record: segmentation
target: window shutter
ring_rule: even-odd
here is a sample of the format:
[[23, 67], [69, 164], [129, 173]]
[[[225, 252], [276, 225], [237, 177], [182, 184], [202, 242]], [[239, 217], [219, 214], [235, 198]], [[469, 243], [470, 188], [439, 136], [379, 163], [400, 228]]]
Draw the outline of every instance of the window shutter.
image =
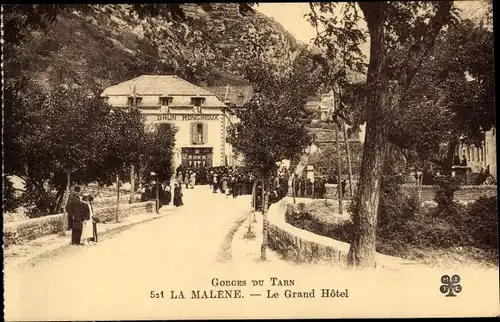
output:
[[203, 141], [205, 144], [208, 143], [208, 125], [207, 123], [203, 123]]
[[195, 129], [196, 123], [191, 123], [190, 131], [191, 143], [191, 144], [195, 144], [196, 142], [196, 131]]

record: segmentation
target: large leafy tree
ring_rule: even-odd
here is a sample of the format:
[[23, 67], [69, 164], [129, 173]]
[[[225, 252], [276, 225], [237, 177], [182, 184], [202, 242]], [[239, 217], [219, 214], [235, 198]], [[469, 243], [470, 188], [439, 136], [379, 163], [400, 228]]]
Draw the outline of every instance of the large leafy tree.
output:
[[[84, 89], [76, 86], [59, 87], [48, 95], [34, 85], [27, 90], [19, 91], [13, 101], [15, 108], [10, 116], [8, 132], [4, 133], [5, 141], [10, 143], [5, 147], [6, 173], [21, 177], [26, 182], [26, 203], [33, 202], [41, 214], [59, 211], [66, 182], [66, 174], [70, 172], [72, 183], [87, 183], [97, 180], [106, 180], [111, 173], [116, 173], [124, 166], [138, 161], [144, 132], [142, 121], [139, 112], [130, 112], [113, 108], [96, 96]], [[55, 197], [44, 188], [46, 184], [56, 189], [57, 193]]]
[[141, 158], [143, 162], [145, 172], [148, 173], [154, 172], [159, 181], [164, 182], [169, 182], [173, 174], [173, 152], [175, 144], [175, 136], [177, 129], [170, 124], [160, 124], [154, 127], [154, 131], [148, 132], [143, 143], [143, 146]]
[[[264, 191], [268, 190], [271, 177], [276, 174], [277, 162], [286, 159], [293, 159], [298, 155], [311, 143], [311, 139], [305, 126], [308, 122], [311, 116], [305, 109], [307, 98], [315, 94], [319, 84], [312, 60], [308, 52], [303, 51], [293, 63], [290, 73], [280, 70], [274, 70], [259, 62], [248, 66], [246, 70], [246, 77], [254, 86], [255, 94], [242, 110], [237, 111], [240, 122], [229, 128], [234, 148], [244, 156], [245, 164], [264, 185]], [[266, 236], [262, 248], [262, 256], [265, 260], [266, 243]], [[267, 196], [264, 200], [264, 215], [267, 208]]]
[[[389, 145], [389, 137], [390, 131], [400, 110], [402, 101], [422, 63], [432, 49], [442, 27], [453, 20], [452, 1], [442, 1], [440, 2], [370, 2], [348, 3], [343, 5], [359, 7], [364, 17], [370, 38], [370, 56], [367, 74], [366, 89], [368, 93], [366, 104], [366, 135], [360, 177], [353, 216], [355, 230], [349, 253], [349, 261], [351, 265], [363, 267], [375, 267], [375, 243], [380, 187], [384, 164]], [[346, 27], [334, 27], [325, 29], [329, 36], [323, 40], [323, 44], [334, 43], [339, 36], [334, 33], [337, 29], [348, 31]], [[346, 25], [356, 24], [361, 16], [356, 14], [351, 15], [343, 14], [347, 21]], [[335, 10], [323, 9], [322, 13], [326, 18], [322, 23], [330, 21], [335, 14]], [[314, 6], [333, 8], [336, 4], [314, 4]]]
[[396, 126], [390, 138], [393, 143], [406, 151], [407, 155], [413, 155], [415, 162], [430, 161], [442, 168], [444, 172], [450, 174], [455, 149], [460, 137], [470, 143], [480, 144], [482, 137], [482, 131], [486, 131], [495, 125], [495, 115], [493, 36], [491, 31], [469, 20], [465, 20], [442, 31], [433, 50], [418, 72], [404, 100]]

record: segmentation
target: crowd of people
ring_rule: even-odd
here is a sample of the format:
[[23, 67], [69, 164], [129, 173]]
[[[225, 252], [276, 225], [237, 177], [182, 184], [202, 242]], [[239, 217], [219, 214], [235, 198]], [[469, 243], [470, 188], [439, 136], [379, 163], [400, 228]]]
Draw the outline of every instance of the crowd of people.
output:
[[[323, 199], [325, 198], [326, 190], [326, 183], [330, 183], [328, 179], [324, 177], [316, 177], [314, 182], [309, 178], [302, 177], [304, 178], [299, 178], [295, 180], [295, 196], [298, 197], [310, 198]], [[341, 185], [342, 195], [345, 196], [346, 192], [347, 183], [345, 179], [341, 181]], [[335, 179], [335, 184], [337, 181]]]
[[140, 198], [141, 202], [149, 201], [158, 199], [159, 203], [157, 208], [159, 209], [165, 205], [170, 205], [171, 202], [175, 207], [177, 207], [184, 205], [182, 197], [183, 197], [182, 188], [180, 184], [174, 181], [174, 185], [173, 192], [171, 186], [169, 182], [158, 182], [154, 181], [149, 184], [145, 183], [140, 185], [139, 189], [141, 197]]
[[[174, 206], [183, 206], [182, 193], [182, 189], [194, 189], [195, 186], [208, 185], [213, 193], [219, 193], [236, 198], [241, 195], [251, 195], [255, 178], [252, 174], [245, 172], [242, 168], [229, 166], [207, 167], [187, 167], [180, 165], [175, 172], [173, 183], [174, 187], [172, 197], [172, 190], [169, 182], [153, 182], [149, 184], [141, 184], [140, 188], [141, 198], [141, 202], [152, 200], [156, 200], [157, 196], [156, 190], [158, 186], [158, 199], [160, 208], [164, 205], [169, 205], [172, 201]], [[281, 169], [277, 176], [272, 177], [271, 190], [268, 192], [270, 204], [276, 202], [288, 194], [288, 182], [289, 174], [287, 169]], [[262, 209], [262, 188], [260, 184], [256, 187], [257, 203], [257, 209]]]
[[[173, 204], [176, 208], [184, 205], [182, 189], [192, 189], [196, 186], [207, 185], [214, 194], [218, 193], [235, 198], [241, 195], [251, 195], [256, 178], [251, 173], [245, 172], [242, 168], [225, 166], [213, 167], [185, 167], [181, 165], [176, 169], [172, 190], [171, 182], [161, 182], [141, 183], [139, 187], [142, 202], [158, 199], [158, 209], [165, 205]], [[93, 197], [89, 195], [84, 196], [80, 187], [75, 186], [68, 199], [66, 210], [68, 214], [68, 229], [72, 229], [72, 244], [79, 245], [87, 245], [92, 242], [97, 242], [97, 228], [98, 218], [93, 215], [93, 209], [92, 205]], [[295, 196], [301, 197], [324, 198], [326, 191], [325, 184], [328, 179], [319, 177], [312, 182], [308, 177], [295, 179]], [[287, 168], [281, 168], [276, 175], [271, 177], [270, 186], [267, 192], [269, 205], [277, 202], [288, 194], [290, 174]], [[258, 180], [255, 190], [255, 211], [262, 211], [264, 197], [263, 192], [262, 182]], [[342, 184], [343, 195], [345, 193], [346, 183], [343, 179]]]

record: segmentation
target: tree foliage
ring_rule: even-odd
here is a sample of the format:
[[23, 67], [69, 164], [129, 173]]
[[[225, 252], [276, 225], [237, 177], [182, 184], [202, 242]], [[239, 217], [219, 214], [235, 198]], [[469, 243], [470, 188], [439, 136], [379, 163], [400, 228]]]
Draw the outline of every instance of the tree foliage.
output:
[[390, 138], [392, 142], [410, 153], [414, 151], [419, 160], [431, 160], [441, 166], [451, 167], [451, 159], [443, 163], [443, 145], [449, 146], [460, 137], [471, 143], [479, 143], [483, 138], [482, 131], [488, 130], [495, 125], [494, 65], [493, 48], [493, 33], [467, 19], [442, 31], [433, 50], [418, 72], [405, 98], [394, 130]]
[[173, 174], [173, 151], [175, 144], [175, 136], [177, 129], [170, 124], [161, 124], [153, 131], [147, 133], [143, 144], [144, 146], [143, 153], [141, 158], [145, 167], [146, 173], [154, 172], [159, 181], [170, 181]]
[[144, 129], [139, 112], [113, 108], [99, 98], [78, 86], [61, 86], [47, 95], [37, 86], [28, 86], [14, 93], [9, 92], [12, 105], [8, 131], [4, 133], [4, 140], [8, 143], [5, 147], [4, 162], [7, 166], [4, 172], [23, 178], [26, 185], [26, 193], [35, 204], [43, 199], [47, 199], [51, 192], [46, 190], [45, 185], [56, 188], [58, 195], [38, 210], [52, 212], [58, 210], [63, 191], [66, 184], [66, 172], [70, 170], [72, 183], [89, 183], [96, 180], [105, 182], [113, 174], [118, 173], [124, 166], [137, 162], [141, 152]]
[[319, 83], [315, 73], [313, 63], [307, 52], [303, 52], [293, 63], [291, 73], [279, 73], [258, 62], [248, 66], [246, 70], [247, 78], [254, 86], [255, 94], [242, 110], [237, 112], [240, 122], [230, 128], [230, 134], [232, 138], [234, 148], [243, 154], [247, 165], [251, 168], [258, 177], [267, 178], [273, 174], [276, 169], [276, 162], [286, 159], [291, 159], [302, 152], [311, 141], [305, 126], [311, 115], [305, 110], [307, 97], [315, 94]]
[[[351, 7], [354, 14], [349, 15], [344, 12], [344, 27], [330, 28], [336, 21], [335, 4], [317, 3], [311, 7], [318, 7], [325, 17], [319, 21], [329, 30], [340, 30], [339, 34], [331, 31], [328, 37], [321, 39], [321, 43], [327, 46], [337, 42], [341, 37], [350, 33], [348, 26], [359, 24], [361, 16], [357, 14], [357, 6], [361, 9], [370, 37], [370, 59], [367, 71], [366, 91], [367, 95], [365, 115], [367, 124], [365, 142], [359, 184], [354, 206], [353, 219], [355, 230], [349, 253], [349, 263], [355, 266], [373, 267], [375, 263], [375, 242], [381, 178], [383, 173], [385, 160], [389, 145], [389, 133], [394, 124], [401, 107], [402, 99], [406, 93], [422, 63], [434, 46], [435, 40], [443, 26], [453, 23], [455, 18], [451, 0], [439, 2], [368, 2], [348, 3], [343, 6]], [[353, 48], [360, 46], [360, 41], [353, 41]]]

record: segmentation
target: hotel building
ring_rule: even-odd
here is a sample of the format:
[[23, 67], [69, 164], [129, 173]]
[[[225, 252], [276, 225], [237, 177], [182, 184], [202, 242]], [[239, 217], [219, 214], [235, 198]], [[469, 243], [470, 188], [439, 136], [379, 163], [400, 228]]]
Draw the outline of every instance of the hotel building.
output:
[[[236, 163], [236, 159], [232, 154], [232, 147], [228, 139], [228, 129], [230, 124], [239, 121], [228, 111], [229, 99], [225, 104], [221, 98], [211, 91], [192, 84], [176, 76], [143, 75], [125, 82], [106, 88], [101, 95], [111, 106], [127, 108], [134, 105], [141, 111], [146, 128], [151, 131], [162, 124], [173, 124], [177, 129], [174, 156], [174, 168], [181, 164], [187, 166], [211, 166], [232, 165]], [[243, 98], [239, 95], [232, 95], [240, 102]]]

